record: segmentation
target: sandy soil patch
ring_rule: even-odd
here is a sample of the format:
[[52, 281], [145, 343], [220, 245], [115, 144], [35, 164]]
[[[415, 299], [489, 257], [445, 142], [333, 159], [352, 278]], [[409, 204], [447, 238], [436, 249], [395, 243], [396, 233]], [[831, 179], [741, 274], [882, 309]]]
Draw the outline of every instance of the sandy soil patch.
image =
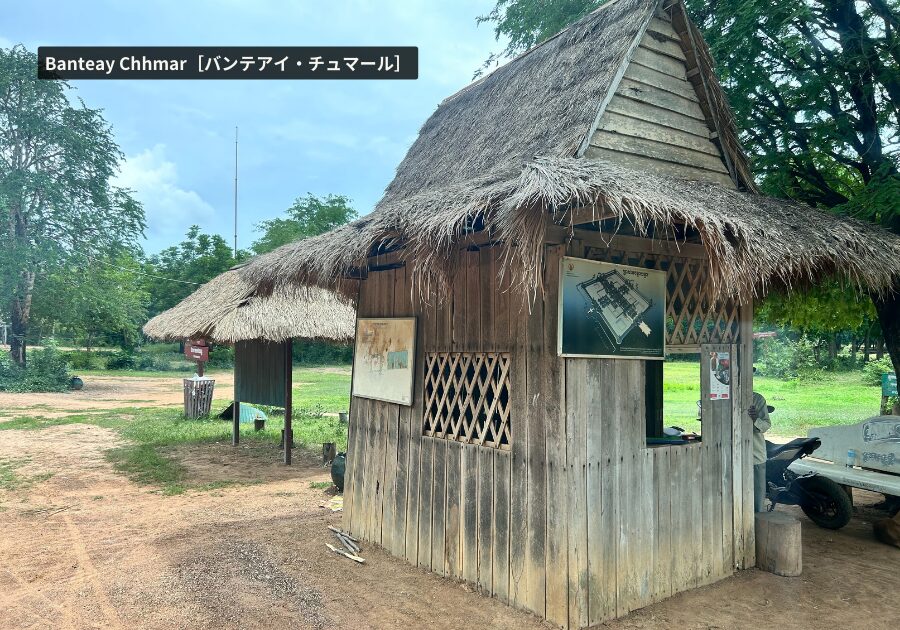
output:
[[[140, 408], [183, 405], [182, 377], [84, 376], [85, 385], [83, 390], [60, 393], [16, 393], [0, 392], [0, 420], [18, 415], [38, 415], [51, 418], [93, 412], [102, 413], [102, 410], [133, 407]], [[233, 389], [233, 372], [220, 372], [212, 375], [216, 382], [213, 400], [231, 400]]]
[[[17, 490], [0, 490], [0, 559], [0, 628], [374, 628], [550, 628], [534, 617], [472, 592], [468, 587], [425, 573], [364, 543], [362, 567], [328, 552], [324, 543], [332, 541], [327, 524], [339, 526], [340, 516], [319, 507], [330, 495], [309, 485], [330, 478], [314, 454], [297, 452], [297, 465], [289, 468], [251, 450], [218, 444], [180, 448], [175, 454], [198, 480], [214, 482], [241, 470], [258, 484], [167, 497], [113, 472], [102, 452], [122, 444], [115, 431], [75, 423], [39, 431], [0, 431], [0, 460], [23, 462], [17, 472], [36, 481]], [[604, 626], [611, 628], [772, 628], [796, 627], [893, 628], [900, 613], [900, 603], [892, 595], [900, 586], [900, 551], [874, 542], [870, 522], [879, 515], [870, 506], [876, 495], [858, 492], [859, 512], [848, 527], [836, 533], [819, 529], [803, 518], [804, 576], [791, 579], [751, 570], [716, 584], [685, 593]]]

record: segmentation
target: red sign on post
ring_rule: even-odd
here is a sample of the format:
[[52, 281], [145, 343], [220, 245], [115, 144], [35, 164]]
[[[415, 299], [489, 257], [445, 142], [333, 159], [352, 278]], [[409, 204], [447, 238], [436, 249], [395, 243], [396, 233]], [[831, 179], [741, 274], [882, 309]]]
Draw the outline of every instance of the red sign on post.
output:
[[200, 362], [207, 362], [209, 357], [209, 347], [190, 345], [186, 347], [185, 355], [189, 359]]

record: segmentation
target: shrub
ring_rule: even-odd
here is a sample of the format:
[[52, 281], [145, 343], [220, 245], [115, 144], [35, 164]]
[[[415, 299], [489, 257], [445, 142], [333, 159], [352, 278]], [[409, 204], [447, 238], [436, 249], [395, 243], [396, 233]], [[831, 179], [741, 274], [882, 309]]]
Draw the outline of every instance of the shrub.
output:
[[785, 339], [768, 340], [762, 344], [759, 369], [761, 375], [785, 379], [792, 379], [802, 377], [809, 378], [814, 380], [820, 368], [816, 363], [813, 345], [809, 340], [804, 337], [796, 341]]
[[348, 365], [352, 363], [352, 353], [353, 349], [351, 345], [314, 341], [295, 341], [293, 345], [293, 359], [295, 363], [307, 366], [332, 365]]
[[50, 392], [65, 391], [69, 388], [70, 377], [65, 356], [60, 352], [52, 341], [48, 341], [44, 349], [33, 350], [28, 353], [27, 365], [24, 369], [15, 364], [7, 354], [0, 355], [0, 390], [18, 392]]
[[881, 359], [870, 361], [863, 366], [863, 382], [868, 385], [881, 385], [882, 374], [895, 372], [889, 356], [885, 356]]
[[124, 351], [117, 351], [110, 354], [106, 363], [106, 368], [110, 370], [132, 370], [136, 369], [137, 362], [134, 354]]
[[172, 363], [165, 355], [157, 354], [145, 354], [143, 352], [136, 356], [136, 369], [143, 371], [168, 371], [172, 370]]
[[103, 369], [104, 363], [102, 356], [96, 353], [76, 350], [68, 352], [63, 354], [69, 366], [73, 370], [94, 370]]
[[209, 360], [206, 367], [213, 368], [229, 369], [234, 367], [234, 359], [235, 355], [233, 347], [225, 346], [215, 346], [210, 349], [209, 356]]
[[65, 356], [59, 351], [55, 343], [50, 339], [43, 349], [33, 351], [29, 354], [24, 375], [24, 391], [37, 392], [64, 391], [68, 390], [71, 377]]

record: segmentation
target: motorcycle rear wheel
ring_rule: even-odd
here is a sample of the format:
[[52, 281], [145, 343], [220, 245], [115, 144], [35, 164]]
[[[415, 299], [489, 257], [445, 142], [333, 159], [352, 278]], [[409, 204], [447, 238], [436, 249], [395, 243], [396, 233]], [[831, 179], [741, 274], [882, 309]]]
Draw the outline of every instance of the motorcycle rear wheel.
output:
[[830, 479], [818, 475], [798, 480], [802, 485], [804, 491], [813, 497], [806, 497], [801, 501], [800, 506], [803, 511], [814, 523], [823, 528], [837, 530], [847, 525], [852, 517], [852, 503], [850, 498], [842, 487]]

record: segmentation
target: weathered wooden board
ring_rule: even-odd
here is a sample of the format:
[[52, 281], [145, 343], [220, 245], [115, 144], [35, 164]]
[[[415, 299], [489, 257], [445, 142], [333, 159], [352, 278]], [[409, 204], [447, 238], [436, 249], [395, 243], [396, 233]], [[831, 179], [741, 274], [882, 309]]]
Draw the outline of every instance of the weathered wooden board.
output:
[[[493, 450], [494, 480], [493, 496], [492, 589], [494, 596], [505, 602], [509, 602], [510, 530], [510, 451]], [[514, 352], [511, 337], [515, 332], [510, 330], [511, 306], [508, 279], [504, 283], [500, 282], [501, 262], [499, 258], [499, 248], [490, 248], [490, 289], [493, 311], [491, 317], [494, 329], [493, 335], [494, 351]], [[518, 420], [512, 427], [513, 440], [516, 440], [519, 427]]]
[[606, 111], [617, 113], [654, 122], [654, 123], [667, 126], [700, 136], [709, 136], [710, 128], [706, 121], [702, 121], [679, 112], [655, 106], [657, 105], [617, 94], [611, 100]]
[[645, 66], [658, 69], [660, 71], [679, 78], [686, 78], [686, 74], [687, 70], [683, 61], [655, 51], [642, 45], [634, 52], [633, 61]]
[[587, 470], [588, 426], [590, 395], [588, 375], [588, 364], [595, 360], [583, 359], [567, 359], [565, 372], [566, 382], [566, 444], [568, 523], [568, 594], [569, 626], [579, 628], [589, 626], [588, 541]]
[[527, 576], [527, 592], [524, 604], [527, 609], [542, 616], [546, 614], [546, 523], [547, 511], [546, 446], [546, 424], [543, 393], [544, 363], [548, 351], [544, 346], [544, 308], [556, 309], [556, 305], [546, 305], [542, 295], [538, 295], [527, 319], [526, 344], [526, 411], [527, 433], [526, 448], [527, 505], [526, 509], [528, 526], [525, 542], [525, 572]]
[[568, 480], [565, 402], [565, 360], [557, 355], [558, 286], [560, 262], [565, 252], [565, 245], [548, 246], [545, 251], [544, 300], [544, 326], [542, 378], [543, 420], [546, 427], [546, 473], [547, 477], [546, 506], [546, 617], [559, 625], [568, 624], [568, 581], [567, 568], [568, 546], [568, 526], [571, 515], [568, 499]]
[[603, 159], [637, 170], [645, 169], [655, 173], [667, 176], [699, 181], [708, 181], [720, 184], [729, 188], [734, 188], [733, 182], [724, 174], [675, 163], [662, 161], [625, 152], [602, 148], [590, 145], [585, 153], [585, 157]]
[[654, 122], [622, 115], [614, 112], [607, 112], [597, 130], [644, 139], [680, 147], [703, 153], [718, 158], [719, 154], [718, 148], [706, 137], [697, 135], [664, 125], [660, 125]]
[[510, 503], [509, 556], [509, 601], [518, 607], [526, 608], [528, 588], [526, 565], [526, 546], [528, 527], [528, 494], [527, 490], [528, 472], [528, 412], [529, 404], [527, 392], [527, 346], [526, 329], [527, 313], [523, 299], [510, 300], [511, 315], [509, 321], [510, 338], [512, 355], [511, 392], [512, 399], [513, 437], [510, 452], [510, 480], [509, 491]]
[[[591, 146], [606, 149], [623, 152], [681, 166], [687, 166], [727, 175], [727, 171], [722, 162], [718, 157], [680, 146], [638, 137], [601, 130], [596, 132], [591, 141]], [[660, 168], [669, 168], [667, 164]]]
[[705, 124], [706, 118], [696, 98], [690, 98], [635, 80], [625, 77], [621, 82], [616, 94], [634, 100], [648, 104], [660, 109], [676, 112]]
[[[588, 577], [587, 582], [588, 615], [590, 624], [595, 625], [615, 615], [614, 596], [609, 603], [609, 576], [615, 574], [615, 547], [605, 544], [604, 536], [609, 536], [609, 523], [604, 524], [604, 502], [602, 492], [602, 476], [609, 464], [604, 458], [602, 438], [606, 437], [603, 430], [603, 418], [604, 406], [609, 402], [602, 396], [612, 388], [604, 385], [605, 376], [603, 369], [605, 362], [601, 360], [585, 360], [585, 383], [579, 390], [579, 395], [584, 396], [585, 419], [586, 501], [587, 546], [586, 555]], [[570, 389], [576, 389], [573, 382]], [[608, 570], [611, 563], [612, 571]]]
[[493, 517], [494, 509], [494, 464], [493, 449], [477, 446], [467, 446], [469, 450], [474, 451], [478, 461], [478, 477], [476, 481], [478, 486], [477, 509], [477, 537], [476, 580], [480, 592], [489, 596], [493, 593], [493, 541], [494, 521]]
[[632, 62], [625, 71], [624, 77], [680, 96], [684, 98], [696, 100], [697, 96], [695, 88], [690, 82], [685, 79], [673, 76], [654, 68], [648, 67], [638, 63]]

